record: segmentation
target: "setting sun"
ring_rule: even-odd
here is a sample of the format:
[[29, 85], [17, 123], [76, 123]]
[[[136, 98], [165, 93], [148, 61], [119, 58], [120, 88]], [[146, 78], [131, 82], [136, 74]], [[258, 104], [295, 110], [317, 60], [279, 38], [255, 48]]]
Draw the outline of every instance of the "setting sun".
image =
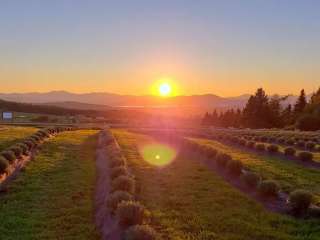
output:
[[170, 95], [171, 91], [171, 86], [167, 83], [162, 83], [161, 85], [160, 83], [159, 90], [159, 94], [162, 96], [166, 96]]

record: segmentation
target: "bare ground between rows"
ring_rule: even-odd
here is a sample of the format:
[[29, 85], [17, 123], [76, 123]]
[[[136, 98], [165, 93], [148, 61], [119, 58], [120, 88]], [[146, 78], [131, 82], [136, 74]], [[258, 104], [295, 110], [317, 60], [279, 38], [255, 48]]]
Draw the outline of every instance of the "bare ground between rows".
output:
[[121, 229], [119, 228], [115, 218], [111, 215], [106, 206], [106, 199], [108, 198], [110, 190], [110, 185], [111, 181], [109, 176], [110, 174], [110, 170], [108, 164], [108, 154], [106, 150], [106, 140], [104, 135], [100, 134], [98, 141], [98, 145], [96, 153], [96, 167], [97, 175], [95, 195], [95, 203], [94, 201], [95, 209], [95, 222], [97, 227], [100, 231], [102, 236], [102, 240], [120, 240], [121, 233]]

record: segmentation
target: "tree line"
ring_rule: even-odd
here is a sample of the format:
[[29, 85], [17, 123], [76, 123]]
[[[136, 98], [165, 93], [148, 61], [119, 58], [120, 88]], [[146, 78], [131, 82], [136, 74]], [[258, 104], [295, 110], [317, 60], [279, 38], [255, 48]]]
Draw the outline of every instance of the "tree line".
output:
[[320, 88], [314, 93], [312, 95], [308, 102], [304, 89], [302, 89], [298, 98], [294, 104], [285, 105], [283, 103], [289, 96], [281, 97], [276, 95], [271, 97], [269, 97], [263, 89], [259, 87], [253, 96], [252, 94], [243, 109], [232, 109], [218, 113], [215, 109], [212, 113], [207, 112], [202, 120], [202, 124], [204, 125], [224, 127], [234, 127], [238, 128], [242, 127], [253, 128], [281, 128], [307, 130], [311, 131], [320, 129]]

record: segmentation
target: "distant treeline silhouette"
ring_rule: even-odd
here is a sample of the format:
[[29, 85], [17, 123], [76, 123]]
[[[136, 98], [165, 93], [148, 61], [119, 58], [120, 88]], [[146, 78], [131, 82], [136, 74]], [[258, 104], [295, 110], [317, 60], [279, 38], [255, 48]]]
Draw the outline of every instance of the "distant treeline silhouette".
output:
[[48, 114], [57, 115], [80, 115], [95, 116], [100, 113], [98, 111], [90, 110], [84, 110], [68, 109], [60, 107], [44, 105], [39, 105], [27, 103], [21, 103], [2, 100], [0, 100], [0, 109], [3, 111], [25, 112], [32, 113]]
[[[112, 109], [103, 111], [95, 110], [86, 110], [72, 109], [54, 106], [46, 105], [40, 105], [28, 103], [21, 103], [2, 100], [0, 98], [0, 111], [24, 112], [28, 113], [47, 114], [61, 116], [73, 116], [80, 115], [93, 118], [104, 117], [105, 120], [110, 123], [127, 123], [135, 121], [138, 122], [143, 122], [149, 119], [155, 118], [154, 116], [145, 112], [136, 110], [126, 110]], [[160, 121], [158, 117], [158, 121]]]
[[286, 100], [287, 97], [281, 97], [277, 96], [269, 97], [262, 88], [259, 88], [254, 95], [251, 95], [244, 109], [233, 109], [219, 113], [215, 110], [211, 113], [206, 113], [202, 121], [203, 125], [226, 127], [230, 127], [267, 128], [281, 128], [307, 130], [311, 131], [320, 129], [320, 88], [312, 95], [310, 100], [307, 102], [305, 91], [302, 89], [296, 102], [293, 106], [290, 104], [286, 106], [283, 106], [282, 101]]

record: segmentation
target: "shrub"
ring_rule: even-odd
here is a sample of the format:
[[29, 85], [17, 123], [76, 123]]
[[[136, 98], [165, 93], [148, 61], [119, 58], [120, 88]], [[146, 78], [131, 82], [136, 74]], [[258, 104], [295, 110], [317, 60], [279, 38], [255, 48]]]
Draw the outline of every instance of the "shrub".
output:
[[270, 137], [269, 140], [270, 144], [271, 143], [276, 141], [276, 137]]
[[305, 146], [305, 142], [301, 140], [297, 142], [297, 146], [301, 148], [304, 148]]
[[124, 234], [124, 240], [155, 240], [158, 238], [154, 229], [147, 225], [134, 225], [127, 229]]
[[125, 161], [122, 157], [118, 156], [114, 157], [113, 156], [110, 160], [109, 165], [111, 168], [122, 166], [125, 166]]
[[30, 138], [34, 139], [34, 141], [39, 142], [40, 140], [40, 138], [36, 135], [32, 135]]
[[267, 147], [268, 152], [273, 153], [277, 153], [279, 151], [279, 147], [276, 145], [272, 144]]
[[246, 146], [250, 148], [255, 148], [255, 142], [253, 141], [248, 141]]
[[134, 225], [142, 224], [144, 221], [148, 216], [148, 212], [143, 205], [138, 202], [132, 201], [123, 201], [118, 204], [118, 206], [116, 212], [117, 219], [120, 226], [124, 227], [128, 227]]
[[240, 140], [238, 139], [240, 138], [232, 136], [231, 139], [230, 137], [231, 142], [236, 143]]
[[239, 142], [240, 145], [242, 146], [246, 146], [247, 141], [244, 139], [240, 139]]
[[40, 130], [39, 132], [42, 136], [47, 138], [50, 137], [49, 133], [45, 130]]
[[292, 138], [297, 142], [301, 140], [303, 138], [297, 137]]
[[114, 193], [110, 194], [110, 195], [107, 201], [107, 206], [113, 213], [117, 208], [118, 204], [123, 201], [128, 201], [133, 200], [133, 198], [131, 194], [125, 191], [115, 191]]
[[257, 143], [259, 144], [255, 144], [257, 145], [255, 146], [258, 151], [265, 151], [265, 145], [261, 143]]
[[284, 149], [284, 154], [287, 156], [294, 156], [296, 154], [296, 150], [295, 149], [291, 147], [288, 147]]
[[256, 188], [258, 185], [260, 181], [260, 176], [258, 174], [251, 172], [248, 172], [244, 173], [241, 177], [241, 179], [246, 185], [247, 186], [252, 188]]
[[44, 138], [44, 136], [39, 132], [35, 132], [37, 133], [33, 134], [39, 138], [39, 140], [43, 140]]
[[313, 158], [313, 154], [309, 152], [303, 151], [304, 152], [300, 152], [298, 155], [299, 160], [304, 161], [311, 161]]
[[277, 182], [273, 180], [263, 180], [259, 185], [259, 186], [258, 190], [261, 195], [265, 197], [273, 197], [277, 196], [277, 195], [279, 191], [279, 186]]
[[320, 207], [310, 207], [308, 210], [308, 215], [311, 217], [316, 218], [320, 218]]
[[295, 143], [293, 139], [290, 139], [286, 141], [286, 144], [291, 146], [295, 144], [293, 143]]
[[18, 146], [16, 145], [10, 148], [10, 150], [15, 153], [16, 158], [19, 158], [22, 154], [22, 149]]
[[289, 198], [289, 204], [292, 211], [294, 213], [298, 214], [305, 213], [309, 207], [312, 201], [312, 197], [313, 197], [311, 193], [307, 191], [303, 190], [297, 190], [295, 191], [290, 193]]
[[310, 141], [311, 142], [307, 142], [305, 146], [307, 148], [305, 149], [312, 150], [315, 148], [315, 143]]
[[119, 166], [119, 167], [112, 168], [111, 171], [110, 177], [112, 180], [122, 175], [128, 175], [128, 173], [127, 168], [123, 166]]
[[320, 118], [311, 114], [308, 114], [304, 115], [297, 120], [296, 127], [301, 130], [310, 131], [318, 130], [320, 125]]
[[16, 157], [13, 151], [9, 150], [1, 152], [1, 155], [7, 160], [11, 163], [16, 159]]
[[232, 175], [239, 176], [241, 173], [243, 166], [242, 162], [238, 160], [229, 160], [227, 163], [227, 168], [228, 170]]
[[28, 140], [27, 140], [23, 142], [25, 143], [24, 144], [28, 147], [28, 150], [30, 150], [34, 147], [34, 143], [32, 141]]
[[21, 148], [23, 154], [26, 155], [27, 155], [29, 149], [27, 145], [23, 143], [20, 143], [16, 145]]
[[130, 193], [134, 193], [135, 187], [135, 180], [128, 176], [120, 176], [116, 178], [112, 181], [112, 192], [121, 190], [122, 191], [126, 191]]
[[209, 147], [211, 148], [207, 149], [206, 155], [208, 158], [212, 158], [216, 157], [217, 153], [217, 150], [213, 148]]
[[5, 173], [9, 165], [9, 163], [4, 157], [0, 156], [0, 174], [1, 174]]
[[231, 156], [227, 154], [223, 153], [218, 153], [216, 157], [217, 164], [222, 167], [225, 167], [228, 161], [232, 160]]

